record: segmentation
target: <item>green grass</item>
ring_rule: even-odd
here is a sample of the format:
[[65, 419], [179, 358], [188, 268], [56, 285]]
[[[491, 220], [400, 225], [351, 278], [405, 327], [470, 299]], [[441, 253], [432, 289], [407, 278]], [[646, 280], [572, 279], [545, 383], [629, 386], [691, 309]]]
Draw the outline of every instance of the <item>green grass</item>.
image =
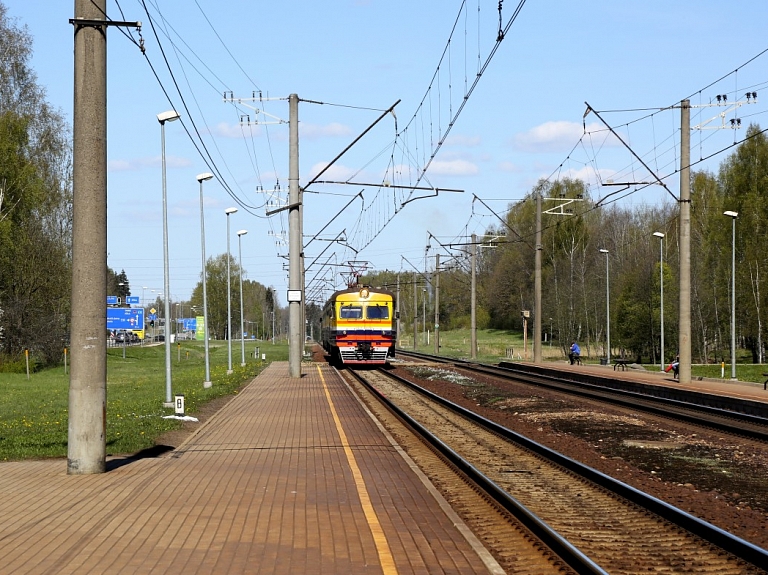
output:
[[[182, 425], [178, 420], [161, 418], [174, 413], [173, 408], [164, 408], [165, 394], [165, 347], [161, 345], [127, 347], [125, 360], [122, 348], [110, 348], [107, 353], [107, 454], [130, 454], [153, 446], [157, 437]], [[28, 381], [26, 374], [0, 374], [0, 461], [67, 456], [69, 376], [65, 374], [63, 365], [31, 374]], [[175, 343], [172, 347], [172, 395], [185, 394], [185, 413], [193, 416], [202, 404], [220, 396], [233, 394], [271, 361], [287, 359], [288, 352], [286, 343], [246, 342], [246, 367], [241, 367], [241, 350], [239, 341], [232, 344], [233, 373], [227, 376], [228, 350], [225, 342], [210, 342], [211, 389], [204, 389], [204, 342], [182, 342], [180, 349]], [[257, 344], [266, 356], [266, 363], [250, 356]]]
[[[533, 355], [532, 339], [524, 342], [521, 333], [504, 330], [477, 330], [478, 350], [477, 360], [481, 362], [493, 363], [505, 360], [525, 359], [527, 350], [527, 358], [532, 361]], [[469, 328], [440, 332], [440, 355], [461, 359], [469, 359], [471, 334]], [[428, 345], [424, 334], [420, 333], [418, 338], [416, 351], [430, 354], [434, 354], [434, 334], [430, 332]], [[547, 343], [543, 344], [542, 351], [545, 360], [564, 358], [556, 342], [551, 346]], [[399, 341], [400, 347], [406, 351], [413, 350], [413, 341], [409, 333]]]

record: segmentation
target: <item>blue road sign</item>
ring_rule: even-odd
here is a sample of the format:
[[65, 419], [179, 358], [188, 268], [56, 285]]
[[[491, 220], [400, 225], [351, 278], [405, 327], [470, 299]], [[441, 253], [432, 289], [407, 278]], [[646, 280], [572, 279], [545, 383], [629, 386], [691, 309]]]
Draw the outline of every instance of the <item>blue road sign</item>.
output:
[[116, 296], [109, 296], [108, 294], [107, 299], [107, 305], [118, 305], [118, 297]]
[[112, 330], [119, 329], [144, 330], [144, 310], [140, 308], [107, 308], [107, 317], [106, 328]]
[[127, 296], [126, 299], [126, 303], [130, 305], [134, 304], [138, 305], [140, 303], [140, 299], [139, 296]]

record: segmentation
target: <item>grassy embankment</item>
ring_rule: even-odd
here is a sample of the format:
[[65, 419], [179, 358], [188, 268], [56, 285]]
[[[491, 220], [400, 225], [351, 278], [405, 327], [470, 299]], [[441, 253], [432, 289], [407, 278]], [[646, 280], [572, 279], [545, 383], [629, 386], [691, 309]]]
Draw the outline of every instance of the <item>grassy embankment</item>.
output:
[[[177, 419], [163, 419], [162, 415], [173, 415], [174, 409], [162, 407], [165, 400], [165, 348], [161, 345], [127, 347], [125, 360], [122, 347], [110, 348], [107, 353], [107, 454], [131, 454], [153, 446], [157, 437], [181, 425]], [[67, 449], [69, 376], [64, 373], [63, 362], [61, 366], [33, 373], [28, 381], [26, 374], [0, 374], [0, 461], [67, 456]], [[194, 415], [200, 405], [217, 397], [234, 394], [246, 382], [253, 378], [270, 361], [287, 359], [287, 345], [267, 342], [246, 342], [246, 367], [241, 367], [241, 350], [239, 341], [232, 344], [233, 373], [227, 376], [228, 350], [225, 342], [210, 342], [211, 389], [203, 389], [204, 369], [204, 342], [182, 342], [180, 349], [175, 343], [172, 347], [172, 395], [184, 394], [186, 415]], [[263, 362], [252, 354], [258, 344], [267, 361]]]

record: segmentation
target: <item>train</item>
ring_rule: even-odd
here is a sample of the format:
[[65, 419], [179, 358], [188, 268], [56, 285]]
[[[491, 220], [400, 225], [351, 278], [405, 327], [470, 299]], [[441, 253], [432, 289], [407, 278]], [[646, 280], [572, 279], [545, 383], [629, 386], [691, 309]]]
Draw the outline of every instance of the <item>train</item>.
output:
[[394, 356], [397, 337], [395, 318], [395, 295], [389, 291], [364, 285], [357, 285], [344, 290], [334, 292], [324, 306], [321, 323], [321, 344], [325, 351], [330, 354], [332, 363], [347, 365], [384, 365]]

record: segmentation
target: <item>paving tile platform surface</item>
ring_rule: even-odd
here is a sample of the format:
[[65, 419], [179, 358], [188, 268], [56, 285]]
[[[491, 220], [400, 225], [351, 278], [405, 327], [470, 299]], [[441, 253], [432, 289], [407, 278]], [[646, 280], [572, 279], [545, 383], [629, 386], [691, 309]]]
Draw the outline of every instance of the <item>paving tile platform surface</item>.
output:
[[403, 457], [334, 370], [326, 365], [302, 364], [302, 378], [290, 378], [286, 361], [272, 364], [179, 448], [156, 458], [139, 459], [123, 465], [110, 465], [107, 474], [67, 476], [64, 460], [0, 463], [0, 574], [229, 574], [486, 573], [497, 568], [475, 539], [467, 535], [460, 521]]
[[558, 362], [547, 362], [539, 365], [565, 372], [577, 372], [620, 380], [687, 390], [726, 396], [746, 400], [762, 402], [768, 402], [768, 394], [763, 383], [750, 382], [730, 379], [730, 366], [725, 368], [725, 378], [706, 378], [692, 377], [690, 383], [681, 383], [673, 377], [672, 373], [663, 372], [657, 367], [639, 367], [633, 364], [626, 370], [614, 370], [610, 364], [606, 366], [590, 364], [570, 366], [566, 360]]

